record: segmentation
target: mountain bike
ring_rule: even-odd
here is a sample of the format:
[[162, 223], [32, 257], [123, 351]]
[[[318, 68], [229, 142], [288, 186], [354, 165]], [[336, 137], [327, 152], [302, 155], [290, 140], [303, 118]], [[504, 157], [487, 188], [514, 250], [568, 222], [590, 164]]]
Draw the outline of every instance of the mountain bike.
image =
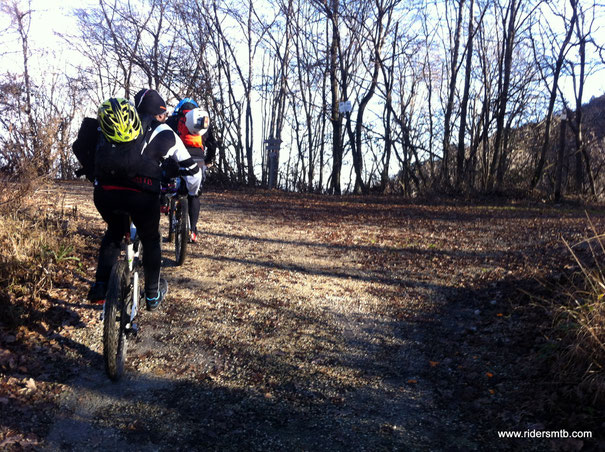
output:
[[176, 178], [162, 185], [162, 192], [165, 198], [168, 202], [168, 220], [169, 224], [168, 243], [174, 240], [175, 250], [175, 261], [177, 266], [183, 265], [187, 252], [187, 244], [189, 239], [190, 227], [188, 200], [186, 191], [184, 192], [185, 182], [180, 178]]
[[127, 225], [125, 225], [128, 231], [122, 242], [122, 254], [112, 268], [108, 284], [106, 297], [103, 312], [103, 354], [106, 372], [111, 380], [117, 381], [123, 376], [128, 337], [137, 335], [138, 328], [134, 321], [138, 313], [139, 307], [144, 293], [139, 275], [142, 271], [142, 257], [143, 249], [135, 227], [130, 218], [126, 216]]

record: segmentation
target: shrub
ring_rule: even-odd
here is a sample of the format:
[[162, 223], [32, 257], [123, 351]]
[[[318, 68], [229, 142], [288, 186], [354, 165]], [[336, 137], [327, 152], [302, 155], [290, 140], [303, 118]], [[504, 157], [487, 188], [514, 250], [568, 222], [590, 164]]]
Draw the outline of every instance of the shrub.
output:
[[565, 242], [579, 268], [569, 279], [567, 284], [561, 290], [564, 302], [556, 308], [556, 324], [562, 335], [564, 346], [560, 356], [561, 379], [579, 382], [578, 387], [584, 395], [588, 395], [594, 405], [605, 400], [605, 279], [602, 263], [605, 255], [604, 236], [598, 234], [589, 218], [593, 237], [573, 246]]

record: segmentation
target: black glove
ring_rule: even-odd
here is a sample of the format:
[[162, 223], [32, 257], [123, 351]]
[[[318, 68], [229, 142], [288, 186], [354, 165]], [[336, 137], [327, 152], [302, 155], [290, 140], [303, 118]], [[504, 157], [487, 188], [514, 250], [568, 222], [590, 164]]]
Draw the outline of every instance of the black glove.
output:
[[177, 161], [171, 158], [168, 158], [163, 160], [161, 167], [162, 169], [162, 177], [164, 180], [169, 179], [175, 178], [175, 177], [179, 176], [179, 165]]

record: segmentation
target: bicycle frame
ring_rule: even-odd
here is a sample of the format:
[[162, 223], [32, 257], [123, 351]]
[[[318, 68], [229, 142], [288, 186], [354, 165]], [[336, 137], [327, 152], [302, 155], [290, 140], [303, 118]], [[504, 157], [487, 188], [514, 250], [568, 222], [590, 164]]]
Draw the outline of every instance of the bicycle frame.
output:
[[187, 196], [186, 193], [181, 192], [181, 185], [185, 183], [180, 176], [172, 179], [167, 183], [162, 183], [161, 188], [161, 194], [165, 197], [169, 204], [174, 198], [176, 202], [181, 198]]
[[162, 189], [162, 193], [168, 203], [169, 208], [168, 212], [169, 218], [169, 222], [168, 241], [171, 242], [174, 238], [176, 265], [182, 265], [186, 255], [186, 249], [189, 238], [189, 232], [191, 228], [188, 206], [188, 199], [187, 194], [182, 191], [185, 182], [179, 177], [163, 185]]
[[133, 329], [133, 321], [138, 313], [138, 307], [140, 299], [139, 278], [139, 272], [135, 271], [135, 260], [138, 260], [140, 255], [140, 246], [134, 247], [137, 241], [136, 228], [132, 221], [130, 224], [130, 228], [125, 237], [125, 253], [128, 264], [128, 268], [130, 275], [134, 272], [133, 277], [132, 298], [132, 305], [130, 315], [130, 320], [126, 326], [127, 329]]

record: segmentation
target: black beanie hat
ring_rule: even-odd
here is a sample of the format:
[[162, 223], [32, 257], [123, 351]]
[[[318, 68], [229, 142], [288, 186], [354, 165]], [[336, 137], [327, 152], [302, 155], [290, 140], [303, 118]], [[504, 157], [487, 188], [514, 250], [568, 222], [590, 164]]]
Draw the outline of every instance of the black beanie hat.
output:
[[158, 92], [152, 89], [142, 89], [136, 94], [134, 98], [137, 111], [140, 115], [159, 115], [167, 112], [166, 104]]

